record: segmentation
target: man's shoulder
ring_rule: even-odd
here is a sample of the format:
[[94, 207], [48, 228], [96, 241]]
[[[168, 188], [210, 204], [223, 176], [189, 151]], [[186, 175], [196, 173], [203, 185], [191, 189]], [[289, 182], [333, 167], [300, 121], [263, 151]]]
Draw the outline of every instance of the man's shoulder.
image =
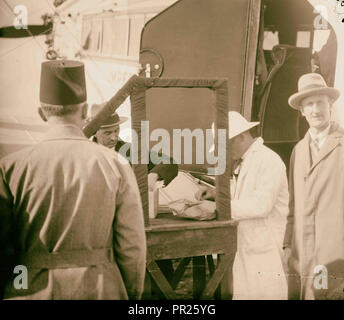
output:
[[334, 121], [331, 125], [331, 129], [330, 133], [334, 133], [342, 138], [344, 138], [344, 129], [339, 123], [335, 122]]
[[306, 140], [306, 136], [304, 137], [297, 142], [293, 148], [292, 152], [294, 152], [300, 149], [301, 148], [303, 148]]
[[103, 155], [104, 158], [111, 161], [125, 165], [129, 164], [129, 162], [118, 152], [114, 149], [111, 149], [100, 144], [94, 143], [93, 143], [91, 148], [95, 148], [94, 149], [95, 152], [100, 154]]
[[25, 147], [23, 149], [13, 152], [5, 156], [0, 159], [0, 166], [1, 168], [5, 168], [11, 166], [16, 163], [20, 161], [25, 161], [28, 157], [30, 153], [34, 150], [35, 146], [36, 145], [33, 145]]
[[[280, 164], [284, 166], [284, 163], [280, 156], [273, 150], [267, 146], [263, 144], [262, 144], [259, 149], [260, 150], [260, 154], [262, 158], [269, 160], [270, 164], [272, 161], [276, 163]], [[268, 162], [267, 165], [269, 165]]]

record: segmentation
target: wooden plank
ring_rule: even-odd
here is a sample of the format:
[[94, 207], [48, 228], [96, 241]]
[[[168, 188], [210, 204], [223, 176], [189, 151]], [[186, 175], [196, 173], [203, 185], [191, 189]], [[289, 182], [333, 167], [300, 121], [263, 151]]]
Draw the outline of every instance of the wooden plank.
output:
[[[215, 271], [215, 267], [214, 260], [212, 255], [207, 255], [207, 259], [208, 265], [210, 276], [212, 276]], [[219, 285], [214, 294], [215, 299], [217, 300], [221, 299], [221, 294], [220, 287]]]
[[183, 258], [180, 262], [173, 276], [171, 283], [172, 288], [175, 289], [176, 289], [178, 284], [185, 272], [185, 271], [191, 260], [191, 257], [186, 257], [188, 258]]
[[[226, 226], [236, 226], [237, 222], [233, 220], [221, 221], [196, 221], [175, 217], [171, 214], [163, 214], [165, 215], [158, 214], [157, 218], [154, 219], [150, 219], [150, 226], [146, 228], [146, 232], [150, 232], [171, 231], [183, 229], [184, 230], [194, 229], [215, 228], [220, 228]], [[158, 217], [163, 216], [162, 218]]]
[[211, 275], [213, 274], [215, 270], [215, 266], [212, 255], [207, 255], [207, 259], [209, 271]]
[[177, 297], [173, 290], [171, 286], [162, 273], [155, 261], [152, 261], [148, 263], [147, 268], [148, 271], [151, 276], [165, 297], [170, 300], [175, 300], [178, 298]]
[[199, 299], [205, 287], [206, 279], [206, 271], [205, 256], [196, 256], [192, 258], [193, 262], [193, 298], [195, 299]]
[[201, 297], [201, 299], [208, 299], [212, 298], [213, 295], [224, 275], [224, 274], [231, 265], [233, 261], [233, 255], [229, 254], [224, 254], [219, 261], [214, 273], [210, 280], [208, 282], [205, 288]]
[[[235, 256], [235, 254], [233, 254], [230, 261], [229, 266], [225, 271], [219, 287], [218, 286], [220, 296], [219, 298], [223, 300], [231, 300], [233, 296], [233, 264]], [[219, 259], [221, 260], [222, 258], [220, 255]]]
[[148, 250], [153, 257], [152, 260], [171, 259], [176, 258], [198, 256], [220, 253], [236, 252], [236, 227], [227, 227], [225, 228], [190, 230], [181, 230], [170, 232], [146, 233]]

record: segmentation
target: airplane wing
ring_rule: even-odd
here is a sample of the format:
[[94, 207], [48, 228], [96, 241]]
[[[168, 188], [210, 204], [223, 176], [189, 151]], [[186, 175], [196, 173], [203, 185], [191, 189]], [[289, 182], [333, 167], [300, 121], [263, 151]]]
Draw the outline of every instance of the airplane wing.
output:
[[19, 150], [23, 148], [34, 144], [40, 141], [45, 132], [47, 131], [48, 127], [45, 123], [34, 118], [22, 116], [6, 115], [0, 115], [0, 158], [8, 154]]

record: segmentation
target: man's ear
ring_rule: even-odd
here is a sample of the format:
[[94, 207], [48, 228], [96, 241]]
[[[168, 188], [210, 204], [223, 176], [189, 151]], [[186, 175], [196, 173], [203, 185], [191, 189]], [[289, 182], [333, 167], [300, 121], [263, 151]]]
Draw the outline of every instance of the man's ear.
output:
[[39, 107], [38, 110], [38, 112], [42, 120], [46, 122], [47, 120], [47, 119], [41, 107]]
[[299, 111], [304, 118], [305, 116], [305, 115], [303, 111], [303, 108], [301, 107], [300, 106]]
[[88, 104], [86, 103], [84, 104], [83, 105], [81, 111], [81, 115], [83, 120], [85, 120], [87, 117]]

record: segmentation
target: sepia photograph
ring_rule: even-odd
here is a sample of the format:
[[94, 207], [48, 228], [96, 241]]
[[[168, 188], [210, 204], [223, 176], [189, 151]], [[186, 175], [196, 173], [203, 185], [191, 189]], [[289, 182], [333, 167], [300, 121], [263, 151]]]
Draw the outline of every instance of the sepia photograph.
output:
[[134, 300], [124, 308], [127, 318], [139, 316], [178, 318], [186, 315], [216, 317], [222, 300], [344, 300], [344, 0], [0, 0], [0, 300]]

